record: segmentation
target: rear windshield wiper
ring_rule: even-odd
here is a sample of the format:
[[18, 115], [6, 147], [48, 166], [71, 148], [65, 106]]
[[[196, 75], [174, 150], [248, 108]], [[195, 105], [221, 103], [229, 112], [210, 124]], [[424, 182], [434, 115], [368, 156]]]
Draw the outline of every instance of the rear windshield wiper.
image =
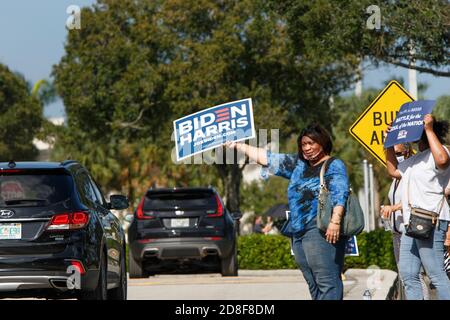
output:
[[[16, 206], [20, 205], [25, 206], [38, 206], [43, 204], [46, 205], [50, 202], [46, 199], [32, 198], [28, 198], [30, 199], [15, 199], [5, 200], [4, 203], [8, 206]], [[33, 203], [37, 203], [35, 205], [31, 204]]]

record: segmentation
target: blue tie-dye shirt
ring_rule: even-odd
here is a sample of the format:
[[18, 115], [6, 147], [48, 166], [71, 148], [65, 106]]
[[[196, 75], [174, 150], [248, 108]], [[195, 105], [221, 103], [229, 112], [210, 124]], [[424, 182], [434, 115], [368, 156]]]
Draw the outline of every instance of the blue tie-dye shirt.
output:
[[[290, 227], [295, 234], [302, 231], [307, 224], [317, 216], [318, 198], [320, 187], [320, 170], [323, 163], [313, 167], [299, 158], [297, 154], [280, 154], [267, 152], [268, 165], [262, 168], [261, 175], [264, 179], [268, 179], [269, 173], [289, 179], [288, 192], [288, 199], [290, 211], [291, 224]], [[349, 193], [349, 183], [345, 165], [341, 160], [333, 158], [329, 165], [324, 177], [332, 199], [333, 207], [338, 206], [345, 206]]]

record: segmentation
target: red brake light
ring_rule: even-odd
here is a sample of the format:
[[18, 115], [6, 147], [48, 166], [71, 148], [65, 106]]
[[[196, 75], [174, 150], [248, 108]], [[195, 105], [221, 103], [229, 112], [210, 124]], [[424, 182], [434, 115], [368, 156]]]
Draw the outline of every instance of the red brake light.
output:
[[153, 219], [154, 217], [152, 216], [144, 215], [143, 209], [145, 200], [145, 195], [140, 202], [138, 206], [136, 211], [136, 215], [137, 219], [143, 220], [144, 219]]
[[76, 212], [72, 214], [72, 223], [75, 224], [85, 224], [87, 221], [89, 216], [86, 213], [82, 212]]
[[78, 212], [58, 214], [53, 217], [48, 226], [46, 230], [63, 230], [76, 229], [80, 229], [86, 226], [89, 220], [89, 213], [82, 211]]
[[23, 172], [23, 170], [19, 169], [2, 169], [1, 168], [0, 173], [14, 173]]
[[139, 239], [138, 241], [137, 239], [138, 243], [144, 244], [148, 243], [153, 242], [157, 239]]
[[222, 240], [224, 238], [220, 237], [204, 237], [205, 240], [216, 241]]
[[72, 266], [74, 266], [81, 275], [84, 275], [86, 273], [85, 269], [83, 265], [80, 261], [76, 260], [71, 260], [70, 262]]
[[212, 214], [209, 214], [206, 216], [211, 217], [221, 217], [223, 214], [223, 207], [221, 202], [218, 196], [219, 195], [215, 195], [216, 202], [217, 204], [217, 208], [216, 213]]
[[70, 214], [66, 213], [68, 214], [61, 214], [53, 216], [51, 223], [51, 225], [65, 225], [70, 223]]

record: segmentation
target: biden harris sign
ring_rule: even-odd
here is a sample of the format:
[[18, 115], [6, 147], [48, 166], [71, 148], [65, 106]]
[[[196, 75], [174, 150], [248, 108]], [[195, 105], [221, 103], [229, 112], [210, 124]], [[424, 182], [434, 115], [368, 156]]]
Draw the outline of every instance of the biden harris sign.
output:
[[239, 141], [254, 138], [255, 133], [252, 102], [250, 98], [231, 102], [212, 107], [184, 117], [174, 121], [174, 126], [177, 162], [194, 155], [217, 147], [222, 145], [227, 141]]

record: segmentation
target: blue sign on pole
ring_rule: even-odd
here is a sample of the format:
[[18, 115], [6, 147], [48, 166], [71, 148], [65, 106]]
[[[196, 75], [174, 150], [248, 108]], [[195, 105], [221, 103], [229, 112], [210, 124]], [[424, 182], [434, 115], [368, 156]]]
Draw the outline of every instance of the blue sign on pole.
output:
[[424, 130], [423, 123], [424, 115], [431, 113], [434, 107], [436, 100], [420, 100], [403, 104], [395, 119], [390, 132], [388, 134], [384, 145], [385, 149], [398, 144], [419, 141]]
[[249, 98], [223, 104], [206, 109], [184, 117], [174, 121], [174, 126], [177, 162], [194, 155], [217, 147], [222, 145], [227, 141], [240, 141], [253, 138], [255, 137], [255, 132], [253, 116], [252, 100]]
[[359, 250], [356, 236], [351, 236], [347, 241], [345, 245], [345, 255], [348, 256], [359, 256]]

